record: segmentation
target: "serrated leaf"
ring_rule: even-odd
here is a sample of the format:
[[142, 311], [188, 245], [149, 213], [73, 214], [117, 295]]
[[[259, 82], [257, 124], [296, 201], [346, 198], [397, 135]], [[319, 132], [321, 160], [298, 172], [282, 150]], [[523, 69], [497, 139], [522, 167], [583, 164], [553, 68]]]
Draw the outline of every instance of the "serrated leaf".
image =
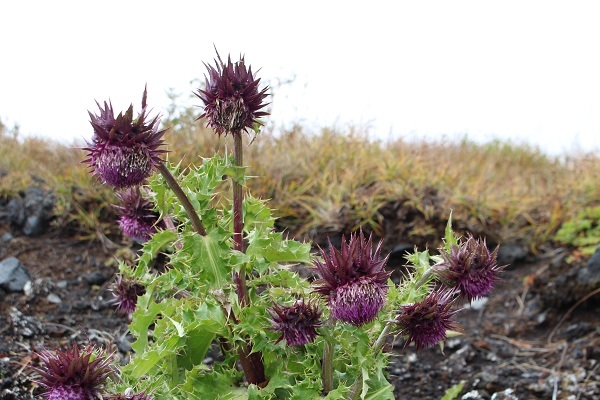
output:
[[454, 246], [458, 245], [458, 241], [454, 234], [454, 233], [452, 229], [452, 212], [451, 210], [445, 230], [445, 250], [449, 253], [451, 250], [452, 246]]
[[444, 396], [439, 400], [452, 400], [458, 397], [464, 386], [465, 382], [466, 381], [461, 381], [461, 382], [446, 390]]
[[195, 234], [186, 238], [186, 251], [191, 252], [192, 255], [190, 268], [192, 269], [192, 273], [199, 273], [202, 280], [211, 288], [222, 288], [226, 283], [229, 276], [229, 269], [227, 264], [223, 258], [225, 249], [222, 249], [220, 241], [214, 232], [210, 232], [204, 236]]

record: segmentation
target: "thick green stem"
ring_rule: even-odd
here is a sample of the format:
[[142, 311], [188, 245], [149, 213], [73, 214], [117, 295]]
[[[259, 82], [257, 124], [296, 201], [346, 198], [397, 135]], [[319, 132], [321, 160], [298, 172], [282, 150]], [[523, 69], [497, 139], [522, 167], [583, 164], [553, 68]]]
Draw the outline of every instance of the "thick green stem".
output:
[[326, 396], [333, 388], [333, 366], [334, 344], [331, 337], [330, 337], [325, 340], [324, 344], [322, 364], [322, 376], [323, 392]]
[[[393, 321], [388, 321], [373, 346], [373, 351], [376, 356], [383, 348], [386, 339], [392, 327], [396, 323]], [[347, 399], [350, 400], [355, 400], [358, 398], [362, 384], [362, 379], [357, 379], [351, 389], [350, 393]], [[418, 288], [428, 281], [433, 272], [433, 268], [429, 267], [423, 274], [419, 280], [415, 285], [415, 288]]]
[[159, 171], [184, 208], [196, 232], [205, 237], [206, 232], [196, 211], [178, 183], [164, 163], [160, 162], [157, 166], [158, 171]]
[[[373, 346], [373, 350], [374, 356], [377, 356], [379, 352], [383, 349], [386, 339], [392, 327], [392, 325], [396, 322], [392, 321], [388, 321]], [[360, 393], [363, 382], [362, 379], [357, 379], [352, 387], [349, 396], [346, 398], [349, 400], [356, 400]]]

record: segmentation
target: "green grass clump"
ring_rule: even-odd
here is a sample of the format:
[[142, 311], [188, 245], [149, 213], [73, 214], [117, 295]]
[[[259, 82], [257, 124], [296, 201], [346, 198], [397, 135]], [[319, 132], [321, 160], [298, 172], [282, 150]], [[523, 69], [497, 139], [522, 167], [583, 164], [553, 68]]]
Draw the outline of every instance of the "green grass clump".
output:
[[[559, 158], [548, 156], [535, 148], [497, 141], [481, 145], [465, 139], [459, 142], [409, 142], [402, 140], [370, 140], [363, 132], [351, 128], [346, 131], [325, 128], [317, 133], [306, 133], [301, 126], [296, 126], [275, 135], [267, 129], [256, 138], [246, 136], [245, 164], [250, 165], [249, 174], [257, 177], [247, 183], [254, 195], [271, 200], [279, 218], [278, 227], [307, 237], [334, 232], [348, 233], [361, 227], [396, 242], [405, 241], [436, 246], [436, 238], [443, 236], [444, 223], [452, 209], [457, 232], [469, 230], [478, 235], [485, 235], [490, 243], [520, 240], [536, 252], [543, 243], [553, 240], [560, 227], [585, 209], [598, 204], [600, 160], [597, 154], [582, 154]], [[111, 233], [108, 223], [114, 225], [113, 195], [88, 174], [80, 163], [84, 156], [82, 151], [39, 139], [14, 137], [5, 131], [0, 133], [0, 168], [6, 172], [0, 183], [0, 197], [12, 195], [41, 180], [58, 195], [57, 222], [78, 225], [82, 236], [94, 237]], [[231, 138], [218, 136], [195, 120], [198, 110], [184, 109], [166, 119], [164, 125], [171, 128], [165, 137], [172, 162], [183, 158], [183, 167], [202, 156], [210, 156], [215, 152], [232, 152]]]
[[556, 234], [556, 240], [561, 243], [575, 247], [582, 254], [586, 256], [591, 256], [600, 244], [600, 205], [593, 207], [588, 207], [584, 209], [574, 217], [564, 222]]

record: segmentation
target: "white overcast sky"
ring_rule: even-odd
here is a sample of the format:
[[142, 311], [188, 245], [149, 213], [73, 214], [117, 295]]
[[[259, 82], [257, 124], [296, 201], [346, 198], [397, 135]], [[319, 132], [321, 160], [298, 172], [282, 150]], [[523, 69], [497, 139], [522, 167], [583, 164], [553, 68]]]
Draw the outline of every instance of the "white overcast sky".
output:
[[214, 57], [213, 42], [223, 56], [230, 52], [235, 60], [241, 52], [266, 83], [293, 78], [293, 83], [276, 88], [270, 122], [278, 127], [296, 121], [308, 127], [356, 125], [366, 127], [372, 137], [432, 138], [464, 136], [480, 141], [501, 137], [534, 144], [554, 154], [567, 150], [600, 150], [600, 2], [592, 1], [301, 1], [111, 1], [1, 1], [0, 5], [0, 119], [6, 124], [19, 123], [22, 134], [48, 136], [69, 144], [76, 138], [90, 139], [91, 131], [87, 110], [96, 110], [95, 100], [111, 100], [117, 111], [132, 103], [139, 108], [143, 86], [148, 83], [149, 104], [160, 112], [169, 104], [165, 92], [172, 87], [188, 101], [188, 94], [197, 88], [189, 82], [204, 77], [203, 61], [212, 62]]

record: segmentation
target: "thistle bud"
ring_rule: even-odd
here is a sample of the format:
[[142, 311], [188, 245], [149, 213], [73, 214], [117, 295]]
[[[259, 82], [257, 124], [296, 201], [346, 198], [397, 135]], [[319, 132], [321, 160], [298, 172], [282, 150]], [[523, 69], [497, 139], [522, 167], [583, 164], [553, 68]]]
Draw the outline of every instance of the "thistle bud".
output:
[[40, 368], [32, 368], [41, 376], [40, 380], [34, 381], [46, 389], [44, 396], [51, 400], [85, 400], [99, 398], [99, 392], [107, 378], [112, 372], [110, 365], [110, 358], [89, 345], [81, 348], [74, 342], [70, 350], [58, 350], [54, 353], [43, 349], [38, 355], [43, 364]]
[[422, 350], [446, 339], [446, 332], [449, 330], [455, 330], [456, 326], [450, 318], [460, 310], [451, 310], [455, 296], [452, 291], [438, 289], [428, 294], [422, 301], [403, 306], [399, 311], [395, 321], [400, 327], [400, 334], [408, 336], [404, 346], [405, 348], [413, 341], [417, 350]]
[[104, 108], [97, 102], [101, 114], [96, 115], [89, 112], [91, 124], [94, 130], [92, 141], [84, 150], [88, 153], [84, 162], [90, 165], [92, 173], [96, 175], [105, 183], [118, 188], [128, 187], [140, 184], [153, 173], [156, 165], [161, 162], [160, 156], [167, 151], [159, 149], [163, 144], [162, 136], [164, 135], [165, 130], [158, 131], [158, 127], [160, 122], [159, 117], [149, 118], [146, 103], [147, 92], [145, 88], [142, 101], [142, 110], [134, 120], [132, 104], [125, 114], [121, 113], [115, 118], [112, 104], [104, 102]]
[[497, 259], [498, 247], [491, 253], [488, 248], [485, 241], [477, 240], [470, 234], [466, 241], [462, 241], [455, 245], [451, 246], [450, 252], [442, 251], [443, 262], [433, 266], [433, 272], [443, 284], [449, 287], [458, 290], [462, 297], [466, 298], [470, 302], [475, 299], [485, 296], [492, 291], [494, 284], [501, 279], [497, 276], [506, 266], [497, 266]]
[[217, 53], [218, 61], [215, 60], [216, 67], [205, 64], [208, 71], [208, 78], [205, 74], [205, 89], [198, 89], [196, 95], [204, 102], [204, 113], [197, 119], [207, 118], [209, 126], [213, 128], [219, 135], [230, 133], [239, 133], [247, 129], [252, 129], [255, 124], [260, 124], [259, 118], [268, 115], [267, 111], [259, 111], [268, 104], [263, 101], [267, 96], [268, 87], [259, 90], [260, 79], [255, 79], [251, 67], [246, 68], [244, 58], [240, 56], [240, 61], [233, 63], [229, 56], [227, 64], [223, 63]]
[[129, 314], [134, 312], [136, 308], [138, 297], [144, 295], [146, 291], [142, 285], [123, 277], [122, 274], [117, 275], [115, 283], [113, 285], [112, 291], [115, 298], [115, 301], [117, 312], [124, 314]]
[[119, 211], [121, 215], [118, 221], [120, 227], [126, 235], [140, 242], [144, 242], [150, 239], [157, 230], [157, 226], [161, 226], [159, 216], [154, 212], [152, 203], [144, 199], [140, 192], [139, 187], [136, 186], [123, 189], [118, 195], [121, 205], [116, 207]]
[[322, 326], [319, 320], [322, 313], [314, 303], [298, 300], [291, 306], [285, 306], [281, 307], [276, 305], [268, 311], [272, 319], [268, 320], [273, 326], [273, 330], [283, 334], [277, 341], [277, 343], [285, 339], [288, 346], [298, 346], [310, 343], [316, 338], [317, 334], [316, 328]]
[[322, 278], [315, 281], [315, 292], [327, 297], [332, 317], [339, 320], [358, 326], [372, 321], [384, 306], [388, 289], [387, 282], [390, 274], [384, 270], [388, 257], [381, 258], [380, 254], [382, 242], [373, 251], [372, 240], [372, 235], [367, 241], [361, 231], [359, 235], [353, 234], [348, 242], [343, 238], [340, 250], [335, 249], [329, 241], [329, 253], [321, 249], [322, 263], [319, 259], [314, 262], [314, 266]]

